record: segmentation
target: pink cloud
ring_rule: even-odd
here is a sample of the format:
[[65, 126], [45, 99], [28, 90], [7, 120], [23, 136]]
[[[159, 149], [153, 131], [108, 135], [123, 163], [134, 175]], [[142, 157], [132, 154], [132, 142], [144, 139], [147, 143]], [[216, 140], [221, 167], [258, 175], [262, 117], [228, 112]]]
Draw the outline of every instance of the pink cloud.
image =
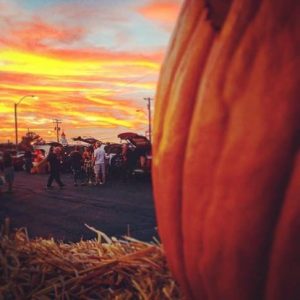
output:
[[[54, 25], [46, 23], [41, 20], [36, 20], [32, 21], [27, 21], [11, 23], [6, 23], [6, 30], [0, 37], [0, 46], [5, 47], [20, 49], [34, 53], [45, 55], [64, 60], [100, 60], [122, 60], [127, 61], [139, 59], [144, 59], [155, 62], [161, 62], [164, 54], [163, 48], [161, 51], [150, 52], [141, 54], [133, 52], [127, 52], [121, 51], [117, 52], [97, 47], [86, 46], [78, 47], [73, 48], [69, 46], [74, 42], [78, 43], [82, 39], [84, 39], [86, 32], [85, 28], [77, 27], [66, 27], [62, 25]], [[56, 47], [57, 43], [65, 45], [65, 47]], [[121, 36], [125, 40], [125, 36]]]
[[[164, 56], [164, 50], [160, 44], [151, 47], [138, 47], [136, 33], [143, 35], [143, 26], [135, 26], [137, 20], [148, 26], [149, 22], [137, 15], [131, 5], [129, 10], [120, 10], [118, 6], [113, 6], [113, 11], [109, 11], [109, 6], [99, 4], [92, 6], [80, 4], [74, 5], [69, 2], [63, 6], [50, 4], [47, 8], [33, 10], [27, 9], [21, 5], [21, 1], [0, 0], [0, 25], [2, 32], [0, 39], [0, 49], [4, 53], [13, 52], [12, 56], [3, 61], [0, 83], [0, 112], [8, 111], [7, 116], [3, 121], [2, 127], [7, 131], [5, 138], [13, 137], [13, 103], [25, 95], [33, 94], [39, 96], [39, 101], [33, 102], [29, 99], [23, 101], [19, 111], [20, 134], [28, 127], [36, 126], [40, 122], [38, 129], [42, 135], [46, 135], [52, 124], [52, 118], [57, 117], [63, 119], [65, 131], [78, 132], [74, 128], [83, 128], [88, 132], [94, 128], [101, 132], [102, 128], [108, 129], [113, 128], [115, 133], [124, 129], [143, 130], [147, 124], [147, 115], [143, 113], [137, 113], [137, 109], [143, 109], [145, 105], [143, 99], [144, 95], [152, 96], [158, 75], [158, 68]], [[148, 19], [163, 25], [173, 24], [179, 10], [179, 2], [174, 1], [153, 1], [146, 7], [140, 8], [139, 13], [144, 15]], [[54, 73], [42, 72], [37, 76], [37, 70], [45, 71], [51, 65], [45, 63], [45, 68], [37, 62], [36, 69], [24, 68], [19, 60], [13, 60], [19, 54], [33, 54], [27, 59], [32, 59], [30, 66], [34, 65], [36, 59], [52, 58], [55, 63], [68, 62], [62, 66], [76, 66], [76, 72], [66, 72], [67, 76], [60, 74], [60, 68]], [[106, 72], [93, 68], [103, 63]], [[128, 26], [129, 16], [133, 19], [133, 27]], [[161, 31], [165, 34], [160, 28], [156, 27], [154, 36]], [[87, 72], [80, 72], [82, 62]], [[109, 93], [101, 95], [101, 89], [106, 89]], [[118, 47], [118, 45], [127, 43], [129, 47]], [[116, 48], [111, 40], [116, 40]], [[130, 29], [139, 27], [140, 31]], [[162, 14], [155, 10], [163, 10]], [[8, 68], [9, 64], [14, 67]]]
[[170, 29], [170, 27], [174, 25], [175, 20], [176, 20], [179, 13], [182, 1], [178, 0], [151, 0], [150, 3], [145, 6], [139, 8], [138, 11], [141, 14], [146, 18], [147, 18], [155, 22], [158, 22], [168, 29]]
[[36, 19], [32, 21], [26, 21], [16, 22], [12, 24], [6, 24], [6, 28], [5, 32], [0, 39], [0, 43], [6, 46], [11, 46], [26, 49], [44, 51], [54, 43], [67, 44], [71, 44], [72, 42], [76, 42], [83, 38], [85, 34], [85, 29], [78, 27], [69, 27], [49, 24], [39, 19]]

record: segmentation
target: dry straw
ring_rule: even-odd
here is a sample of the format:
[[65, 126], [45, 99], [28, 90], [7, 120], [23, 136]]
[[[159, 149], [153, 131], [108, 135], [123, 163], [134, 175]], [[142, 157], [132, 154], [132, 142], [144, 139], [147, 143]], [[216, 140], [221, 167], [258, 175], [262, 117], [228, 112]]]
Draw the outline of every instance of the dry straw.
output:
[[157, 243], [145, 243], [125, 236], [123, 240], [111, 239], [101, 232], [91, 227], [87, 226], [97, 234], [97, 239], [72, 243], [57, 242], [53, 239], [47, 239], [37, 238], [30, 241], [26, 229], [20, 229], [13, 233], [9, 233], [8, 222], [2, 228], [0, 238], [0, 299], [37, 299], [41, 300], [52, 299], [155, 299], [181, 299], [180, 292], [167, 267], [165, 257], [161, 245]]

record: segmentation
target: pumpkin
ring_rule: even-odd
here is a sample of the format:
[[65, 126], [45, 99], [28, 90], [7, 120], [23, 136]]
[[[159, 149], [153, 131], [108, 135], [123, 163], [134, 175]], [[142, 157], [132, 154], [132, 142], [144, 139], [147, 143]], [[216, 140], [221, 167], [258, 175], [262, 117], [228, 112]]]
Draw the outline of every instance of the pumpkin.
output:
[[207, 1], [186, 0], [183, 5], [160, 74], [156, 95], [153, 144], [153, 182], [158, 228], [170, 268], [188, 299], [300, 299], [300, 153], [299, 149], [300, 115], [299, 55], [300, 19], [300, 6], [298, 0], [215, 0]]

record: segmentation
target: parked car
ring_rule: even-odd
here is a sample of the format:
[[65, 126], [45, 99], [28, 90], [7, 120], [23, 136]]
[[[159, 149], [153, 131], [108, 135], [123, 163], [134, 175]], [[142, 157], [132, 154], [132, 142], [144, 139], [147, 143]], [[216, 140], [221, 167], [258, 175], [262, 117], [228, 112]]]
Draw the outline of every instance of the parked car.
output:
[[[10, 152], [11, 156], [12, 156], [14, 169], [17, 171], [23, 170], [24, 166], [24, 151], [8, 150], [10, 149], [6, 150], [4, 150]], [[0, 163], [1, 169], [3, 166], [3, 155], [4, 151], [0, 151]]]
[[152, 158], [152, 149], [150, 140], [146, 137], [145, 136], [130, 132], [125, 132], [118, 135], [118, 137], [122, 140], [126, 141], [129, 145], [129, 149], [132, 151], [133, 161], [134, 166], [133, 167], [133, 175], [146, 174], [150, 174], [151, 172]]

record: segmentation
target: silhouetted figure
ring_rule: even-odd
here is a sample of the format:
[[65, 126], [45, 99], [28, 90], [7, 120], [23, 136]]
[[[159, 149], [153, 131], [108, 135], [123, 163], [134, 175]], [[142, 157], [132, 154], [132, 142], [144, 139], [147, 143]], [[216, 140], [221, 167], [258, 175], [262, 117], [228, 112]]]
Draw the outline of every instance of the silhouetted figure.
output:
[[5, 180], [8, 186], [8, 188], [7, 192], [11, 193], [14, 180], [14, 173], [13, 160], [11, 155], [10, 152], [6, 151], [5, 151], [3, 155], [3, 167], [2, 165]]
[[79, 152], [79, 148], [77, 145], [74, 150], [70, 154], [70, 159], [71, 167], [73, 174], [74, 182], [74, 186], [78, 186], [78, 180], [82, 179], [82, 169], [83, 159], [81, 153]]
[[134, 151], [133, 151], [130, 149], [128, 144], [123, 144], [122, 147], [122, 153], [121, 151], [122, 157], [122, 161], [123, 159], [122, 166], [122, 178], [124, 182], [131, 178], [132, 174], [133, 171], [135, 166], [136, 160]]
[[25, 166], [25, 170], [27, 173], [31, 173], [31, 170], [33, 166], [32, 159], [32, 153], [30, 149], [27, 149], [24, 154]]
[[91, 148], [85, 147], [82, 156], [84, 167], [83, 167], [87, 184], [92, 184], [94, 175], [93, 163], [92, 156], [93, 149]]
[[48, 163], [49, 161], [50, 169], [50, 173], [47, 184], [47, 188], [52, 188], [52, 183], [54, 179], [58, 185], [62, 188], [64, 185], [61, 180], [60, 177], [60, 160], [61, 150], [59, 147], [55, 147], [53, 150], [53, 152], [50, 152], [47, 158]]

